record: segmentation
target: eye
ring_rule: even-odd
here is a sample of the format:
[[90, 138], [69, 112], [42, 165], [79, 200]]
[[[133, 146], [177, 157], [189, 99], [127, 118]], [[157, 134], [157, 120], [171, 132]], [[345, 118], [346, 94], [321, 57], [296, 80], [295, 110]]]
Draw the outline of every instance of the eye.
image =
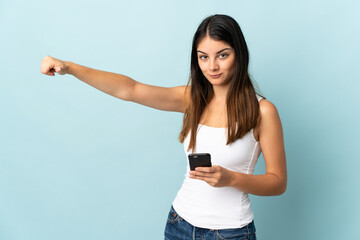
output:
[[219, 55], [220, 58], [224, 58], [228, 57], [228, 54], [224, 53]]
[[204, 60], [208, 57], [205, 55], [201, 55], [200, 54], [199, 59]]

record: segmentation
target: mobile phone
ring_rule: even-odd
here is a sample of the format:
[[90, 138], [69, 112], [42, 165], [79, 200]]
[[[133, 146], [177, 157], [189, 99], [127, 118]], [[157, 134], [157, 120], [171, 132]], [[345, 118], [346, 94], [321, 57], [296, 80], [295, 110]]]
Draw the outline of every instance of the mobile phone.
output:
[[196, 167], [210, 167], [212, 166], [211, 161], [211, 155], [208, 153], [192, 153], [194, 154], [189, 154], [188, 156], [190, 168], [190, 170], [195, 170]]

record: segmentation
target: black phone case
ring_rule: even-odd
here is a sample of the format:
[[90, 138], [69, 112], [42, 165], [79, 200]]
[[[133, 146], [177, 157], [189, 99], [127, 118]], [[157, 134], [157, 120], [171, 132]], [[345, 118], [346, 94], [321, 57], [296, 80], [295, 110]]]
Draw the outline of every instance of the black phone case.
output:
[[212, 166], [211, 161], [211, 155], [208, 153], [196, 153], [192, 154], [189, 154], [188, 156], [190, 168], [190, 170], [195, 170], [196, 167], [210, 167]]

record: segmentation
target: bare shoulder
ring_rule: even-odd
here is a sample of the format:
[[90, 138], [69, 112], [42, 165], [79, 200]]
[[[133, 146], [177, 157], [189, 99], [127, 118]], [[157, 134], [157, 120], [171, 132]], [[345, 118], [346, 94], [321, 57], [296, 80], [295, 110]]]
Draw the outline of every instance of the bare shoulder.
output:
[[260, 116], [265, 118], [274, 117], [274, 115], [278, 115], [278, 112], [276, 106], [271, 102], [265, 99], [262, 99], [259, 103], [260, 112]]
[[265, 99], [262, 99], [259, 103], [260, 117], [260, 121], [259, 123], [254, 130], [254, 136], [257, 141], [260, 141], [261, 135], [265, 136], [264, 135], [265, 131], [266, 131], [270, 129], [277, 129], [281, 128], [281, 124], [280, 119], [277, 108], [276, 107], [273, 103]]
[[261, 100], [259, 106], [260, 104], [260, 117], [259, 130], [259, 134], [260, 138], [262, 137], [276, 135], [282, 135], [282, 126], [279, 114], [277, 109], [275, 105], [269, 101], [267, 100]]

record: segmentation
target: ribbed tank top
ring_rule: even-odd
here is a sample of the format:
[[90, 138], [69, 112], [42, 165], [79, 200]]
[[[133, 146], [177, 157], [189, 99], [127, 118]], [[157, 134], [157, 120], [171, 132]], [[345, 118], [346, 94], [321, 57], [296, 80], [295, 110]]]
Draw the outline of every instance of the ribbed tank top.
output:
[[[188, 161], [188, 156], [191, 152], [187, 151], [190, 139], [190, 132], [184, 140], [184, 148], [187, 164], [187, 168], [184, 181], [173, 202], [173, 207], [181, 217], [193, 225], [197, 227], [212, 229], [221, 229], [240, 228], [250, 223], [253, 219], [254, 215], [251, 209], [248, 194], [232, 187], [223, 187], [219, 188], [211, 186], [202, 180], [188, 178], [190, 169]], [[218, 165], [233, 171], [249, 174], [253, 174], [255, 166], [260, 155], [261, 151], [259, 143], [254, 137], [252, 128], [245, 136], [226, 146], [227, 138], [227, 128], [217, 128], [199, 124], [196, 140], [196, 147], [194, 153], [210, 153], [212, 165]], [[259, 101], [263, 98], [257, 95]]]

